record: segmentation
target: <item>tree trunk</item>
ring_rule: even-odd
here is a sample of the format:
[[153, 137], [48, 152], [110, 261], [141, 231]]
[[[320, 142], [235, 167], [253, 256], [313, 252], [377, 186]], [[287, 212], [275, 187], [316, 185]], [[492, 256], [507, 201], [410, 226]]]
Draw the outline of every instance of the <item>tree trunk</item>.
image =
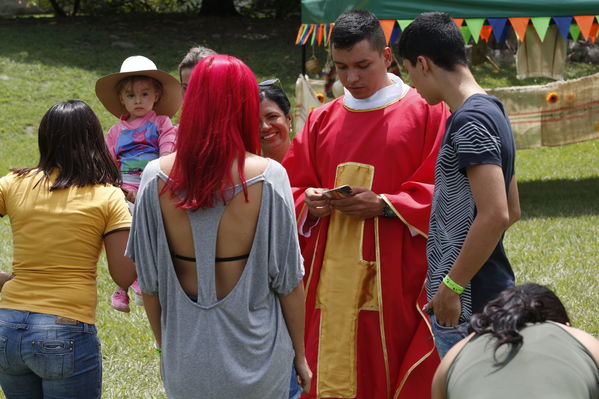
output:
[[64, 9], [58, 4], [57, 0], [50, 0], [50, 2], [53, 8], [56, 15], [56, 16], [60, 17], [75, 16], [78, 12], [80, 8], [80, 5], [81, 1], [79, 0], [74, 0], [72, 9], [68, 12]]
[[80, 0], [75, 0], [73, 7], [72, 14], [70, 15], [75, 16], [77, 14], [80, 8]]
[[61, 17], [66, 17], [67, 15], [66, 13], [60, 6], [57, 2], [56, 0], [50, 0], [50, 2], [55, 12], [56, 16]]

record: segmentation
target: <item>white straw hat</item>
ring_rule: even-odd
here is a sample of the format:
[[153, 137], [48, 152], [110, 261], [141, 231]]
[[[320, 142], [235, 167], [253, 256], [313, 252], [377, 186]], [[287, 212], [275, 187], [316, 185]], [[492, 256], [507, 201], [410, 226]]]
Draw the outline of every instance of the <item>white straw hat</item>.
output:
[[143, 56], [131, 56], [124, 60], [121, 66], [120, 72], [108, 75], [101, 78], [96, 82], [96, 95], [108, 111], [117, 117], [128, 113], [125, 107], [120, 103], [119, 93], [116, 92], [116, 87], [119, 81], [124, 78], [130, 76], [146, 76], [151, 77], [161, 82], [163, 90], [159, 100], [154, 106], [154, 110], [157, 115], [165, 115], [171, 117], [177, 112], [183, 101], [181, 85], [178, 80], [171, 75], [163, 71], [158, 70], [155, 64], [149, 59]]

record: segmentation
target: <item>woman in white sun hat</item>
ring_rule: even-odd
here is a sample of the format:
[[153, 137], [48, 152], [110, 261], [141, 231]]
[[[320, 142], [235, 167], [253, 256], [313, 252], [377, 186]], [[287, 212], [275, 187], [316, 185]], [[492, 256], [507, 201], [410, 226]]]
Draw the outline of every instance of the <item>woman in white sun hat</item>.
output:
[[[154, 62], [143, 56], [131, 56], [124, 60], [119, 73], [110, 74], [99, 79], [96, 83], [96, 94], [106, 109], [119, 118], [119, 122], [110, 129], [106, 138], [108, 148], [122, 175], [123, 187], [129, 202], [134, 202], [141, 178], [141, 174], [148, 162], [166, 154], [173, 152], [176, 138], [176, 130], [170, 119], [178, 110], [182, 102], [181, 87], [177, 79], [165, 72], [158, 70]], [[111, 297], [112, 308], [129, 313], [128, 287], [117, 287]], [[142, 298], [136, 279], [132, 287], [138, 298]]]

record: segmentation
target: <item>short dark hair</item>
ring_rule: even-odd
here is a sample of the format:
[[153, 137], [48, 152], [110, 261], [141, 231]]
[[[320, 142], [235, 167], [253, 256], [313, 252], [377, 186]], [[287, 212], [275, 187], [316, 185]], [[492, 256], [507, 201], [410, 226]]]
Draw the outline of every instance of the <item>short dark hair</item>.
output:
[[121, 185], [121, 178], [117, 167], [110, 155], [104, 139], [102, 127], [97, 117], [89, 106], [81, 100], [70, 100], [53, 105], [42, 118], [38, 131], [38, 143], [40, 155], [40, 159], [36, 168], [10, 169], [21, 177], [32, 171], [36, 173], [42, 172], [47, 180], [53, 171], [57, 170], [58, 174], [49, 191], [60, 190], [74, 185], [80, 187], [99, 184]]
[[414, 66], [418, 56], [425, 56], [429, 58], [438, 66], [448, 71], [454, 71], [456, 65], [463, 65], [467, 66], [467, 61], [463, 37], [457, 26], [453, 20], [447, 13], [438, 12], [422, 13], [409, 25], [404, 30], [401, 34], [398, 45], [400, 57], [408, 60]]
[[181, 75], [181, 70], [187, 68], [193, 68], [197, 63], [206, 57], [211, 55], [215, 55], [218, 53], [211, 49], [204, 46], [199, 45], [191, 48], [189, 50], [180, 63], [178, 67], [179, 75]]
[[274, 84], [272, 85], [259, 86], [260, 102], [266, 99], [274, 102], [281, 110], [285, 116], [288, 116], [291, 108], [289, 99], [281, 88]]
[[353, 10], [342, 13], [335, 22], [331, 35], [331, 41], [334, 48], [341, 49], [349, 49], [357, 43], [363, 40], [367, 40], [370, 44], [371, 48], [379, 52], [383, 51], [387, 44], [382, 28], [379, 21], [372, 12], [364, 10]]
[[523, 343], [523, 338], [519, 332], [529, 323], [539, 323], [549, 321], [565, 324], [570, 322], [566, 309], [555, 293], [545, 286], [533, 283], [528, 283], [523, 285], [507, 288], [485, 306], [482, 312], [472, 316], [469, 326], [469, 332], [473, 332], [478, 335], [489, 334], [496, 338], [495, 351], [503, 345], [510, 345], [510, 352], [505, 361], [499, 364], [505, 364], [514, 356]]

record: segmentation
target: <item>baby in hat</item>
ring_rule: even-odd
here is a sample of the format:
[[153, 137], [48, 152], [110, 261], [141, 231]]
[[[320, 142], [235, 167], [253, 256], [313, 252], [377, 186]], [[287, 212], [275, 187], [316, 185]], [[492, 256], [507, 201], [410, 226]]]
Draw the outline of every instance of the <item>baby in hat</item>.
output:
[[[110, 74], [99, 79], [96, 83], [96, 94], [106, 109], [119, 118], [119, 122], [110, 129], [106, 138], [108, 148], [121, 173], [127, 200], [133, 203], [141, 180], [141, 173], [149, 161], [174, 151], [176, 136], [176, 130], [170, 119], [178, 110], [182, 102], [182, 89], [177, 79], [165, 72], [159, 70], [151, 60], [142, 56], [133, 56], [124, 60], [119, 73]], [[129, 313], [128, 287], [117, 287], [111, 297], [112, 308]], [[132, 286], [137, 298], [142, 298], [136, 279]]]

